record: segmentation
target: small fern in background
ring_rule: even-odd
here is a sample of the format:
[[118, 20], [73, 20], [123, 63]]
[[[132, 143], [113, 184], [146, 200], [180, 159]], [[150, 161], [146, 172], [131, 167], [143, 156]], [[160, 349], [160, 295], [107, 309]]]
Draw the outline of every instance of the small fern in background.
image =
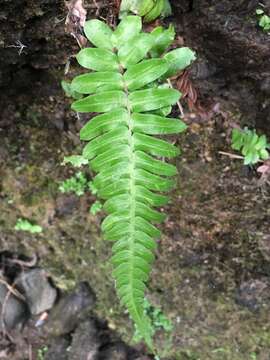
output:
[[232, 149], [240, 151], [244, 157], [244, 164], [247, 165], [252, 164], [256, 164], [260, 160], [266, 160], [269, 158], [269, 154], [267, 150], [270, 146], [267, 142], [267, 139], [265, 135], [260, 135], [262, 136], [257, 135], [255, 130], [251, 130], [247, 128], [242, 129], [238, 129], [234, 128], [232, 132]]
[[[74, 192], [78, 196], [83, 196], [88, 190], [94, 195], [98, 192], [93, 183], [93, 182], [88, 180], [86, 176], [83, 172], [77, 172], [75, 175], [63, 181], [59, 185], [59, 190], [63, 193], [67, 193]], [[69, 164], [76, 168], [80, 168], [84, 165], [88, 165], [88, 160], [81, 155], [72, 155], [70, 156], [64, 157], [62, 164], [63, 165]], [[97, 199], [91, 206], [89, 210], [90, 214], [95, 215], [102, 210], [102, 204]]]
[[15, 226], [14, 229], [18, 231], [22, 231], [29, 232], [33, 234], [37, 233], [41, 233], [43, 230], [41, 226], [34, 224], [33, 224], [29, 221], [26, 219], [19, 218], [17, 221]]
[[270, 17], [266, 14], [265, 14], [263, 9], [259, 8], [257, 10], [256, 8], [256, 13], [259, 17], [259, 21], [258, 23], [259, 25], [264, 31], [269, 32], [270, 30]]
[[170, 191], [176, 183], [170, 178], [177, 173], [175, 166], [160, 160], [166, 157], [171, 158], [179, 155], [179, 149], [170, 143], [154, 136], [177, 134], [185, 130], [187, 126], [179, 119], [165, 117], [181, 96], [179, 92], [166, 86], [166, 79], [182, 70], [195, 59], [194, 53], [188, 48], [175, 49], [163, 55], [166, 49], [173, 41], [172, 28], [165, 30], [160, 27], [149, 33], [143, 33], [141, 18], [137, 16], [127, 16], [120, 23], [114, 32], [104, 23], [98, 20], [87, 21], [84, 28], [85, 34], [95, 47], [81, 49], [77, 56], [78, 64], [92, 71], [78, 76], [71, 82], [71, 90], [87, 96], [72, 103], [72, 109], [78, 112], [88, 113], [92, 112], [101, 113], [90, 120], [80, 131], [80, 139], [88, 142], [83, 151], [83, 157], [88, 160], [92, 170], [97, 173], [93, 181], [98, 197], [105, 200], [103, 209], [109, 214], [101, 224], [105, 239], [113, 242], [112, 253], [113, 275], [115, 279], [116, 289], [122, 304], [126, 306], [140, 333], [149, 347], [153, 351], [151, 322], [145, 313], [143, 305], [146, 286], [154, 257], [153, 253], [156, 247], [155, 239], [161, 235], [155, 224], [165, 220], [165, 215], [153, 209], [167, 204], [168, 197], [159, 193]]
[[154, 20], [160, 16], [165, 17], [171, 15], [171, 8], [169, 0], [122, 0], [120, 8], [120, 18], [126, 15], [130, 12], [143, 17], [145, 22], [150, 22]]
[[[151, 322], [151, 332], [153, 337], [155, 333], [155, 332], [159, 330], [163, 330], [167, 333], [171, 333], [173, 329], [173, 327], [172, 323], [168, 317], [164, 315], [160, 308], [154, 306], [145, 298], [143, 302], [144, 315], [148, 316]], [[137, 342], [141, 340], [141, 333], [137, 330], [135, 325], [135, 332], [133, 336], [133, 342]]]
[[59, 186], [59, 190], [63, 193], [66, 193], [73, 192], [78, 196], [79, 196], [83, 195], [86, 190], [88, 186], [88, 181], [85, 175], [81, 172], [77, 172], [75, 175], [61, 182]]

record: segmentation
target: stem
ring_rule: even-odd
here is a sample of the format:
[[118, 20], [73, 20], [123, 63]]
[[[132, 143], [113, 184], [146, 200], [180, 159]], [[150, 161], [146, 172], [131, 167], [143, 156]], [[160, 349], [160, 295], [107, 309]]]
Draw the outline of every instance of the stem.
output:
[[[177, 100], [177, 105], [179, 109], [181, 117], [184, 117], [184, 113], [183, 108], [179, 100]], [[167, 81], [171, 89], [172, 88], [173, 90], [173, 87], [170, 79], [167, 79]]]
[[218, 153], [222, 155], [227, 156], [233, 159], [244, 159], [244, 157], [242, 156], [230, 153], [221, 151], [218, 151]]
[[[242, 156], [226, 152], [220, 151], [218, 151], [219, 154], [230, 157], [232, 159], [242, 159], [243, 161], [244, 157]], [[265, 162], [263, 160], [259, 160], [256, 162], [263, 163]]]

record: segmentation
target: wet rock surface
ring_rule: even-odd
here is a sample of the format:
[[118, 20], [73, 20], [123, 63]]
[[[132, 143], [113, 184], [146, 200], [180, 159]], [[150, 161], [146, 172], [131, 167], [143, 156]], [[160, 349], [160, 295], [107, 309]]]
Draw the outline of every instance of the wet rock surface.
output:
[[39, 268], [35, 267], [37, 260], [35, 256], [31, 259], [24, 256], [18, 256], [7, 251], [0, 254], [0, 262], [2, 275], [0, 285], [0, 300], [1, 306], [0, 321], [0, 325], [3, 332], [12, 330], [13, 329], [21, 329], [31, 315], [36, 315], [52, 308], [57, 296], [57, 291], [55, 287], [51, 285], [44, 270]]
[[57, 294], [57, 290], [52, 286], [50, 281], [46, 272], [42, 269], [35, 268], [35, 269], [28, 270], [23, 272], [17, 277], [16, 282], [17, 287], [20, 292], [25, 295], [26, 300], [32, 315], [37, 315], [43, 312], [52, 308], [56, 300]]
[[29, 314], [27, 305], [23, 299], [18, 292], [16, 292], [15, 288], [10, 285], [5, 280], [5, 283], [0, 282], [0, 314], [1, 312], [0, 321], [0, 327], [1, 331], [9, 331], [17, 327], [22, 327], [28, 318]]
[[66, 338], [61, 337], [53, 340], [49, 348], [44, 357], [44, 360], [68, 360], [68, 352], [67, 350], [70, 344], [70, 339], [66, 339]]
[[98, 356], [99, 352], [99, 348], [101, 345], [100, 331], [98, 327], [97, 320], [93, 318], [88, 320], [87, 320], [80, 323], [72, 337], [71, 349], [69, 353], [68, 360], [78, 360], [78, 354], [79, 352], [82, 359], [96, 360], [100, 358]]
[[[268, 35], [258, 28], [255, 10], [259, 6], [258, 1], [247, 1], [237, 4], [227, 0], [223, 0], [218, 2], [205, 0], [196, 2], [192, 16], [196, 16], [198, 21], [194, 25], [193, 34], [202, 35], [197, 40], [209, 58], [217, 64], [227, 70], [226, 75], [239, 77], [246, 76], [256, 79], [263, 79], [265, 75], [270, 72], [269, 55], [269, 49], [270, 41]], [[267, 4], [264, 11], [268, 11]], [[249, 18], [245, 17], [249, 14]]]
[[[48, 321], [44, 328], [45, 332], [49, 334], [50, 343], [48, 351], [45, 356], [45, 360], [51, 360], [56, 359], [56, 355], [61, 353], [60, 359], [67, 360], [128, 360], [143, 359], [139, 351], [129, 346], [119, 339], [117, 334], [108, 328], [107, 322], [99, 319], [90, 312], [96, 300], [94, 292], [86, 282], [78, 284], [72, 292], [64, 296], [50, 313]], [[151, 360], [145, 356], [144, 360]], [[55, 325], [57, 323], [57, 330]]]
[[[175, 11], [178, 15], [179, 22], [183, 27], [178, 29], [186, 36], [188, 44], [200, 53], [199, 64], [204, 54], [205, 58], [197, 75], [193, 73], [196, 84], [205, 96], [215, 98], [217, 94], [224, 98], [228, 98], [240, 108], [244, 115], [246, 122], [269, 131], [270, 121], [269, 85], [270, 73], [270, 37], [258, 25], [258, 19], [256, 15], [256, 9], [263, 6], [266, 14], [270, 12], [270, 6], [269, 1], [245, 1], [233, 2], [229, 0], [213, 1], [193, 1], [192, 12], [184, 12], [180, 9], [177, 1], [172, 1]], [[207, 78], [200, 76], [202, 72], [207, 72]], [[209, 64], [206, 70], [205, 63]]]
[[[101, 360], [107, 360], [111, 359], [118, 360], [124, 360], [129, 358], [133, 358], [134, 360], [134, 355], [133, 353], [133, 357], [131, 353], [130, 354], [130, 349], [123, 343], [121, 342], [117, 342], [119, 343], [112, 344], [101, 350], [100, 357]], [[136, 358], [137, 360], [137, 355]]]
[[[0, 283], [0, 301], [2, 314], [1, 319], [0, 357], [4, 359], [21, 359], [25, 360], [37, 355], [37, 359], [54, 360], [127, 360], [139, 359], [140, 352], [130, 347], [120, 340], [117, 334], [108, 328], [106, 321], [102, 321], [95, 316], [92, 311], [96, 301], [96, 295], [87, 282], [81, 282], [72, 290], [67, 293], [62, 293], [58, 302], [49, 312], [45, 312], [48, 308], [46, 301], [53, 305], [50, 299], [55, 297], [48, 294], [51, 290], [44, 291], [48, 284], [44, 288], [45, 271], [37, 267], [24, 271], [18, 275], [18, 288]], [[44, 311], [38, 318], [34, 309], [42, 310]], [[38, 293], [32, 289], [38, 290], [40, 286], [34, 282], [39, 278], [41, 289]], [[12, 337], [4, 336], [12, 330]], [[35, 348], [29, 348], [29, 340]], [[20, 292], [23, 288], [23, 296]], [[43, 276], [43, 280], [38, 277]]]
[[[63, 26], [59, 20], [64, 15], [64, 4], [60, 1], [52, 1], [42, 0], [33, 2], [28, 0], [26, 1], [5, 1], [1, 5], [0, 45], [2, 49], [0, 59], [1, 68], [0, 77], [2, 86], [8, 85], [12, 80], [14, 83], [13, 92], [16, 88], [27, 89], [30, 84], [33, 86], [33, 81], [37, 87], [45, 72], [43, 70], [56, 65], [60, 63], [64, 64], [66, 60], [63, 53], [64, 46], [69, 40], [69, 46], [72, 47], [72, 42], [69, 37], [65, 34]], [[49, 41], [52, 35], [55, 39], [54, 43]]]
[[81, 282], [77, 287], [74, 292], [63, 297], [62, 298], [52, 311], [48, 322], [46, 325], [46, 331], [52, 336], [58, 336], [70, 333], [76, 326], [79, 322], [90, 309], [94, 306], [96, 299], [95, 293], [86, 282]]

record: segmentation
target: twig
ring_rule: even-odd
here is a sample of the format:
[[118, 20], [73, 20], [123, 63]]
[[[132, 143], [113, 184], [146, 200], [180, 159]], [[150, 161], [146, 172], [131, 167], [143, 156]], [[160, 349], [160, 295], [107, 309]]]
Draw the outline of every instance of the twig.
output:
[[25, 297], [14, 288], [15, 284], [9, 285], [6, 281], [0, 278], [0, 283], [4, 284], [8, 290], [6, 294], [2, 305], [1, 314], [1, 325], [3, 333], [4, 334], [6, 334], [12, 341], [12, 337], [8, 333], [6, 330], [5, 319], [5, 311], [10, 294], [12, 294], [20, 299], [24, 302], [26, 302]]
[[0, 278], [0, 283], [4, 284], [7, 288], [9, 291], [9, 293], [13, 293], [12, 294], [20, 299], [25, 302], [26, 301], [24, 296], [15, 289], [14, 286], [15, 284], [11, 285], [13, 286], [10, 285], [4, 280]]
[[34, 254], [32, 259], [28, 261], [25, 261], [17, 259], [8, 259], [9, 262], [12, 263], [20, 265], [22, 267], [33, 267], [37, 264], [38, 258], [36, 254]]
[[32, 346], [29, 342], [28, 348], [28, 352], [29, 360], [33, 360], [33, 356], [31, 355], [33, 355], [32, 350]]
[[[183, 108], [179, 100], [177, 101], [177, 105], [179, 109], [181, 116], [184, 117], [184, 113]], [[170, 88], [173, 88], [172, 84], [170, 80], [171, 79], [167, 79], [168, 85], [169, 83]]]
[[[243, 161], [244, 157], [242, 156], [226, 152], [220, 151], [218, 151], [219, 154], [230, 157], [232, 159], [242, 159]], [[265, 162], [263, 160], [259, 160], [256, 162], [263, 163]]]
[[227, 156], [233, 159], [244, 159], [244, 157], [242, 156], [230, 153], [221, 151], [218, 151], [219, 154]]
[[98, 17], [100, 12], [100, 8], [99, 4], [97, 4], [96, 0], [93, 0], [94, 4], [96, 7], [96, 11], [95, 16]]
[[26, 48], [27, 46], [23, 44], [20, 40], [16, 40], [15, 45], [9, 45], [6, 47], [11, 48], [17, 48], [18, 50], [19, 57], [21, 55], [25, 47]]

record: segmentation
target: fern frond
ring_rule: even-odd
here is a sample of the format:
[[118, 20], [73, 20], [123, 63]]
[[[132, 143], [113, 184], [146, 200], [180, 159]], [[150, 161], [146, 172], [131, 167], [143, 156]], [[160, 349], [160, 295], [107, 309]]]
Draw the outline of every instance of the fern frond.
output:
[[[116, 290], [122, 304], [126, 306], [130, 315], [149, 347], [153, 349], [149, 319], [143, 313], [143, 302], [146, 285], [154, 258], [153, 253], [156, 247], [154, 239], [160, 236], [160, 230], [154, 225], [164, 220], [165, 215], [154, 209], [167, 203], [168, 197], [159, 193], [173, 189], [174, 180], [169, 178], [176, 174], [176, 167], [159, 159], [163, 157], [176, 157], [179, 153], [179, 148], [166, 141], [152, 135], [163, 135], [183, 132], [187, 126], [180, 120], [158, 115], [154, 112], [175, 104], [180, 97], [180, 93], [173, 89], [159, 87], [158, 80], [167, 73], [171, 73], [184, 66], [180, 60], [174, 61], [175, 52], [162, 58], [144, 59], [152, 48], [157, 48], [161, 30], [148, 34], [141, 32], [141, 19], [136, 16], [128, 16], [122, 20], [114, 32], [105, 24], [97, 20], [87, 21], [85, 28], [86, 35], [95, 47], [81, 50], [77, 56], [78, 63], [92, 72], [76, 77], [71, 84], [73, 90], [87, 96], [72, 103], [72, 109], [79, 112], [97, 112], [101, 113], [90, 120], [80, 131], [81, 140], [89, 141], [83, 151], [83, 156], [88, 159], [91, 167], [97, 174], [93, 182], [98, 191], [98, 196], [105, 200], [104, 208], [108, 214], [102, 224], [105, 239], [114, 242], [112, 249], [113, 276], [116, 282]], [[186, 47], [187, 51], [184, 61], [185, 66], [189, 55], [189, 64], [194, 58], [194, 54]]]

